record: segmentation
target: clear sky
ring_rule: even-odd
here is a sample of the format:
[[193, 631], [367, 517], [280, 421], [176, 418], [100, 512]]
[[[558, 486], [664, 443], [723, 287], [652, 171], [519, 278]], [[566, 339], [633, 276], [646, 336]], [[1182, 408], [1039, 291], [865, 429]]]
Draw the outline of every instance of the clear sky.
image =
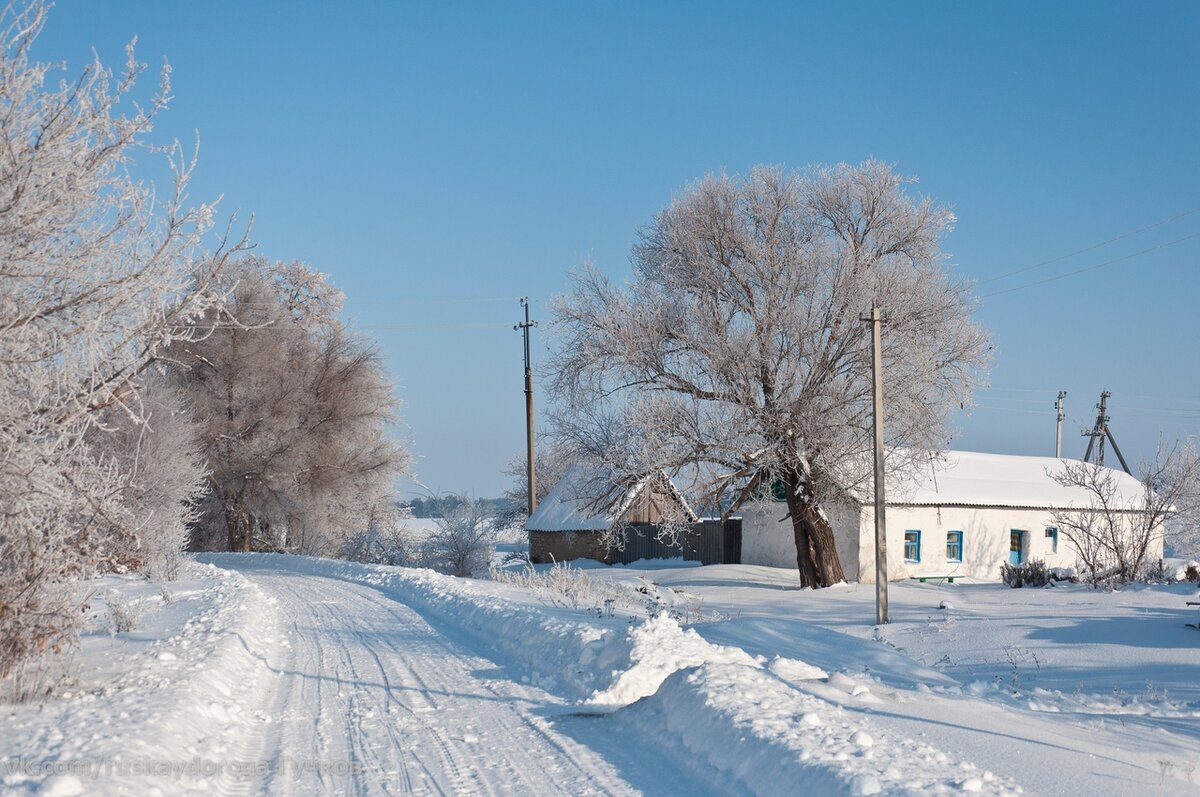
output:
[[[175, 103], [158, 125], [159, 136], [202, 140], [194, 197], [224, 196], [221, 210], [256, 213], [253, 237], [264, 257], [302, 260], [329, 275], [347, 294], [346, 315], [378, 341], [400, 396], [421, 482], [434, 489], [498, 495], [503, 463], [523, 450], [522, 354], [517, 296], [530, 295], [537, 320], [550, 297], [566, 288], [568, 270], [589, 259], [623, 280], [634, 234], [683, 184], [712, 170], [740, 172], [759, 162], [798, 166], [879, 157], [920, 178], [919, 190], [954, 207], [960, 221], [945, 246], [958, 270], [979, 282], [980, 319], [993, 332], [997, 351], [991, 383], [974, 412], [957, 417], [959, 449], [1053, 455], [1055, 393], [1068, 390], [1065, 454], [1080, 456], [1101, 388], [1111, 389], [1112, 430], [1130, 459], [1150, 454], [1160, 431], [1173, 438], [1200, 432], [1200, 3], [700, 3], [397, 3], [105, 2], [58, 0], [35, 55], [80, 66], [95, 46], [107, 64], [120, 65], [123, 44], [136, 33], [141, 60], [173, 64]], [[542, 329], [535, 331], [535, 361], [549, 342]]]

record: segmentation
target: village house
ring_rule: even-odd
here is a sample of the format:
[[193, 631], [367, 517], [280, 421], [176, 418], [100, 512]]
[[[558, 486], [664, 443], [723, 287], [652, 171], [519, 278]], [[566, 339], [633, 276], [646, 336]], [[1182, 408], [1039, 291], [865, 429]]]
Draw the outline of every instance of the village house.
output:
[[578, 464], [572, 466], [538, 505], [524, 526], [529, 536], [530, 560], [536, 564], [584, 558], [610, 563], [617, 561], [616, 553], [609, 544], [612, 531], [632, 526], [652, 526], [668, 520], [694, 524], [698, 518], [666, 473], [661, 471], [652, 472], [628, 487], [619, 483], [604, 469]]
[[[997, 581], [1002, 563], [1018, 564], [1033, 559], [1044, 560], [1048, 567], [1075, 568], [1078, 562], [1077, 552], [1055, 523], [1055, 511], [1090, 509], [1093, 497], [1082, 488], [1060, 485], [1053, 477], [1064, 468], [1060, 459], [949, 451], [902, 478], [890, 476], [885, 480], [888, 578], [894, 580], [926, 576], [963, 576]], [[875, 537], [873, 500], [870, 495], [840, 495], [821, 504], [834, 530], [838, 552], [848, 581], [875, 582]], [[796, 568], [796, 553], [791, 523], [783, 503], [778, 500], [759, 501], [742, 507], [742, 563]], [[1141, 482], [1124, 472], [1114, 472], [1121, 512], [1137, 512], [1145, 499]], [[1156, 560], [1162, 556], [1163, 535], [1156, 533], [1148, 558]]]

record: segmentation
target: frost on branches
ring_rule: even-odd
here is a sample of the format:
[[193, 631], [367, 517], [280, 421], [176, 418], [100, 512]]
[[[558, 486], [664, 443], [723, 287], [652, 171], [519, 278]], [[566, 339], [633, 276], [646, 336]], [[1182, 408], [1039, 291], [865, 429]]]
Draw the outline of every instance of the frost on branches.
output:
[[[555, 304], [556, 322], [562, 341], [552, 361], [553, 391], [564, 409], [556, 419], [556, 431], [622, 473], [643, 474], [660, 468], [693, 481], [689, 492], [708, 505], [727, 509], [772, 486], [784, 491], [793, 526], [802, 586], [828, 586], [845, 578], [821, 502], [831, 489], [856, 487], [870, 477], [871, 417], [870, 329], [862, 320], [875, 303], [883, 309], [887, 444], [919, 454], [945, 445], [949, 412], [968, 401], [988, 362], [988, 336], [968, 318], [973, 302], [967, 285], [949, 275], [939, 243], [954, 221], [951, 212], [904, 189], [912, 182], [877, 161], [797, 172], [759, 166], [749, 176], [709, 176], [687, 187], [642, 231], [632, 253], [634, 283], [620, 288], [591, 266], [575, 276], [574, 290]], [[889, 468], [903, 464], [890, 456]]]
[[335, 553], [352, 534], [367, 528], [378, 505], [392, 494], [394, 476], [408, 466], [409, 454], [387, 434], [399, 407], [375, 349], [349, 333], [337, 318], [343, 297], [322, 275], [296, 263], [272, 263], [257, 257], [247, 257], [230, 264], [220, 281], [229, 288], [228, 302], [210, 319], [214, 329], [204, 340], [174, 344], [164, 350], [170, 384], [182, 391], [202, 429], [202, 449], [211, 469], [192, 542], [200, 550], [273, 550], [326, 555]]
[[98, 453], [93, 444], [101, 418], [124, 416], [131, 429], [146, 420], [137, 395], [139, 380], [162, 347], [197, 337], [192, 324], [221, 302], [209, 284], [227, 253], [202, 256], [198, 244], [210, 227], [211, 205], [186, 210], [182, 202], [192, 165], [176, 145], [162, 150], [173, 166], [173, 189], [161, 195], [129, 176], [135, 152], [149, 149], [144, 137], [169, 98], [168, 70], [164, 68], [158, 93], [143, 106], [130, 98], [141, 69], [130, 47], [124, 72], [115, 75], [96, 61], [71, 80], [58, 68], [33, 61], [29, 53], [46, 17], [42, 3], [24, 7], [8, 6], [0, 15], [0, 422], [0, 675], [7, 677], [22, 658], [71, 643], [81, 614], [71, 580], [91, 574], [112, 544], [112, 529], [136, 530], [144, 520], [127, 502], [128, 460]]
[[1186, 552], [1196, 541], [1188, 537], [1188, 530], [1194, 530], [1200, 511], [1200, 459], [1194, 446], [1178, 443], [1170, 445], [1160, 443], [1153, 460], [1142, 464], [1141, 494], [1135, 497], [1126, 494], [1121, 488], [1117, 472], [1099, 465], [1064, 459], [1062, 470], [1052, 477], [1062, 486], [1074, 488], [1087, 497], [1076, 508], [1055, 511], [1054, 521], [1078, 553], [1081, 568], [1094, 586], [1102, 582], [1124, 582], [1142, 579], [1159, 563], [1152, 554], [1162, 550], [1165, 534], [1171, 530], [1175, 535], [1174, 543]]

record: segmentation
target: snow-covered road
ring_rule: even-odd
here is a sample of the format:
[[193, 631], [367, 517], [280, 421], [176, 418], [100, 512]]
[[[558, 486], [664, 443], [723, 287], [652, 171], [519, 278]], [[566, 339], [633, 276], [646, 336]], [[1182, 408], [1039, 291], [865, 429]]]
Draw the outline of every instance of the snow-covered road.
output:
[[[108, 794], [519, 794], [780, 795], [800, 792], [861, 797], [866, 795], [1175, 794], [1195, 790], [1197, 704], [1186, 690], [1171, 698], [1183, 676], [1133, 698], [1099, 693], [1108, 669], [1071, 670], [1076, 649], [1042, 648], [1036, 670], [1021, 669], [1022, 679], [1078, 677], [1084, 687], [1071, 692], [983, 680], [969, 667], [967, 683], [922, 663], [943, 648], [962, 656], [987, 642], [969, 633], [983, 610], [924, 620], [929, 590], [897, 588], [896, 612], [914, 616], [886, 629], [901, 645], [851, 636], [797, 617], [849, 617], [858, 611], [853, 588], [814, 595], [765, 588], [751, 577], [731, 587], [704, 587], [723, 571], [655, 572], [661, 581], [688, 579], [689, 593], [673, 592], [634, 573], [602, 572], [632, 582], [622, 594], [579, 575], [521, 581], [456, 579], [428, 571], [270, 554], [216, 554], [170, 585], [154, 585], [132, 576], [110, 576], [96, 583], [95, 630], [83, 638], [77, 677], [45, 704], [7, 705], [0, 742], [0, 796]], [[1177, 593], [1149, 588], [1115, 603], [1082, 590], [1046, 592], [1045, 601], [1090, 600], [1107, 619], [1127, 604], [1168, 605]], [[704, 589], [722, 613], [689, 628], [662, 607]], [[142, 607], [137, 630], [115, 633], [103, 607], [113, 601]], [[994, 591], [1000, 619], [1012, 596], [984, 586], [952, 593], [962, 602], [984, 605]], [[1171, 637], [1156, 656], [1194, 661], [1193, 637]], [[1113, 661], [1156, 661], [1150, 653], [1125, 643]], [[1155, 682], [1174, 671], [1155, 664]], [[619, 597], [631, 612], [612, 608]], [[1137, 623], [1155, 618], [1134, 611]]]
[[252, 640], [247, 644], [267, 661], [270, 689], [260, 709], [272, 718], [242, 754], [248, 759], [273, 763], [259, 778], [224, 785], [250, 793], [457, 794], [562, 794], [705, 793], [706, 787], [647, 759], [594, 749], [577, 740], [600, 741], [602, 736], [579, 726], [596, 723], [595, 719], [548, 719], [543, 709], [555, 700], [539, 689], [509, 680], [494, 664], [471, 653], [462, 642], [432, 626], [415, 611], [367, 586], [248, 564], [237, 569], [278, 600], [283, 638], [263, 649]]

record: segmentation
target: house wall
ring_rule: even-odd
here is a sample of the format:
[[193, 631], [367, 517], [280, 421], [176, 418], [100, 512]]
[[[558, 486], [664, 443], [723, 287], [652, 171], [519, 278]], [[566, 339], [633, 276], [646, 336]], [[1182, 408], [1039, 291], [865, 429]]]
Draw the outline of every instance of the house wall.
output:
[[586, 558], [604, 562], [608, 562], [608, 551], [604, 541], [604, 533], [597, 531], [567, 531], [561, 532], [529, 531], [530, 559], [536, 564], [567, 561], [579, 558]]
[[[887, 515], [888, 579], [894, 581], [922, 575], [957, 575], [992, 581], [999, 580], [1001, 563], [1009, 561], [1011, 530], [1026, 531], [1023, 560], [1043, 559], [1049, 567], [1077, 567], [1077, 555], [1070, 541], [1060, 530], [1056, 554], [1052, 549], [1052, 540], [1045, 536], [1046, 529], [1054, 526], [1052, 510], [984, 507], [889, 506]], [[792, 530], [783, 502], [759, 503], [743, 509], [743, 563], [796, 568], [796, 556]], [[847, 579], [864, 583], [875, 583], [874, 509], [848, 501], [831, 505], [827, 509]], [[904, 538], [907, 530], [921, 531], [921, 554], [919, 563], [904, 561]], [[963, 561], [948, 561], [945, 554], [948, 531], [963, 531]], [[1148, 558], [1153, 562], [1162, 556], [1162, 537], [1160, 533]]]
[[622, 524], [653, 524], [661, 522], [668, 513], [678, 514], [672, 506], [676, 501], [664, 484], [657, 480], [653, 480], [647, 488], [641, 490], [619, 519]]
[[[1057, 553], [1053, 552], [1051, 539], [1046, 538], [1046, 529], [1055, 526], [1051, 510], [1003, 508], [999, 507], [887, 507], [888, 571], [890, 581], [925, 575], [954, 575], [994, 581], [999, 579], [1001, 565], [1009, 560], [1011, 530], [1025, 531], [1023, 560], [1043, 559], [1049, 567], [1076, 567], [1077, 555], [1069, 541], [1059, 532]], [[860, 583], [874, 583], [874, 508], [863, 507], [860, 542], [864, 562], [870, 564], [860, 572]], [[905, 532], [909, 530], [920, 531], [920, 562], [905, 561]], [[949, 561], [946, 556], [948, 531], [962, 531], [962, 561]]]
[[[742, 534], [741, 563], [791, 568], [797, 568], [797, 554], [791, 522], [787, 515], [786, 503], [779, 501], [757, 501], [742, 506]], [[859, 510], [857, 504], [847, 499], [828, 500], [823, 507], [833, 529], [838, 554], [848, 579], [853, 580], [859, 571]]]

